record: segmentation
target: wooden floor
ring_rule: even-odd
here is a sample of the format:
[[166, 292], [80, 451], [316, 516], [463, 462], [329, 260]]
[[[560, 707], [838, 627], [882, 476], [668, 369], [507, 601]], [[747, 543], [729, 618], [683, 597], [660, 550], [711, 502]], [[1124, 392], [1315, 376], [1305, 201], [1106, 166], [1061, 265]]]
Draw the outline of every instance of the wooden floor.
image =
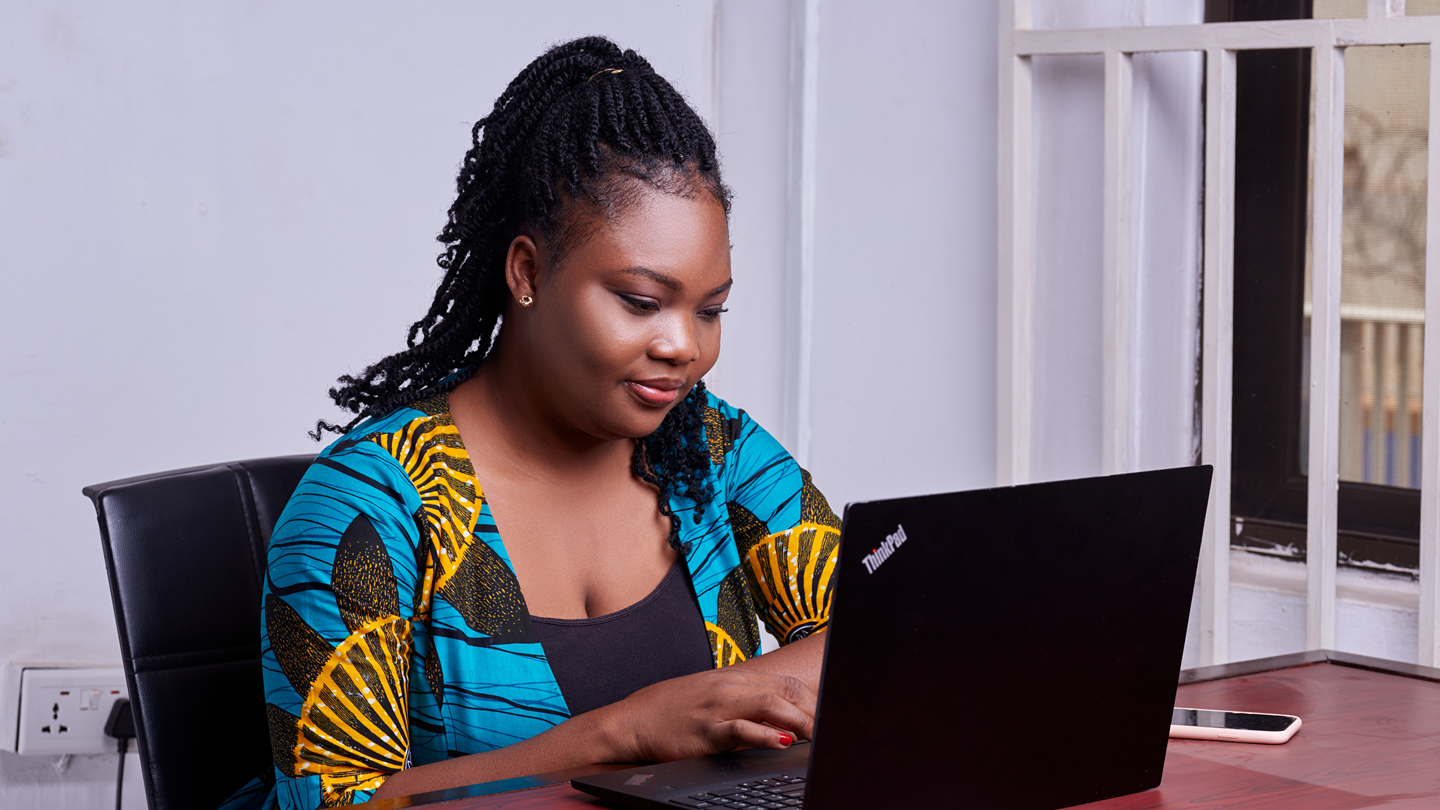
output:
[[[1286, 745], [1267, 745], [1171, 739], [1161, 788], [1079, 807], [1088, 810], [1210, 810], [1242, 808], [1246, 810], [1347, 810], [1382, 807], [1386, 810], [1440, 810], [1440, 683], [1332, 663], [1316, 663], [1180, 686], [1176, 706], [1294, 714], [1303, 718], [1302, 730]], [[562, 784], [505, 794], [447, 802], [444, 810], [474, 810], [602, 807], [599, 802]]]

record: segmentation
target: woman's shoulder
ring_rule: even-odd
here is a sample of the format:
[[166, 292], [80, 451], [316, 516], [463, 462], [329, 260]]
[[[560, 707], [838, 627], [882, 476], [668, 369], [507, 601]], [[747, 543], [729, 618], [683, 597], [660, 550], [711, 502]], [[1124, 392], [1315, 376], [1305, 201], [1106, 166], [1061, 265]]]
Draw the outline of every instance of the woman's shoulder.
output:
[[305, 476], [306, 482], [324, 483], [333, 494], [354, 491], [367, 494], [379, 493], [408, 507], [421, 487], [414, 477], [417, 471], [433, 470], [436, 454], [442, 454], [447, 466], [469, 469], [469, 462], [449, 414], [447, 400], [443, 395], [401, 406], [386, 414], [362, 421], [321, 451]]
[[712, 390], [707, 388], [703, 393], [705, 399], [702, 412], [708, 428], [712, 422], [735, 423], [737, 427], [742, 425], [748, 428], [760, 428], [758, 422], [746, 411], [715, 394]]
[[373, 440], [376, 436], [392, 434], [404, 430], [418, 422], [431, 421], [450, 422], [447, 397], [441, 395], [402, 405], [382, 415], [369, 417], [361, 421], [340, 436], [321, 452], [321, 456], [340, 451], [360, 442]]
[[715, 392], [707, 387], [704, 391], [705, 402], [703, 406], [707, 409], [712, 409], [729, 416], [736, 416], [744, 413], [744, 411], [732, 405], [728, 402], [715, 394]]
[[762, 464], [779, 460], [789, 460], [790, 456], [783, 446], [748, 413], [743, 409], [723, 399], [707, 389], [702, 414], [706, 435], [713, 457], [718, 461], [724, 459], [723, 467], [732, 467], [734, 462], [742, 458], [754, 463]]
[[704, 407], [705, 428], [713, 459], [720, 459], [719, 474], [725, 482], [725, 496], [732, 521], [739, 520], [743, 526], [736, 531], [748, 533], [751, 540], [807, 522], [839, 530], [839, 522], [824, 497], [815, 486], [809, 473], [801, 467], [782, 444], [745, 411], [706, 390], [707, 401]]

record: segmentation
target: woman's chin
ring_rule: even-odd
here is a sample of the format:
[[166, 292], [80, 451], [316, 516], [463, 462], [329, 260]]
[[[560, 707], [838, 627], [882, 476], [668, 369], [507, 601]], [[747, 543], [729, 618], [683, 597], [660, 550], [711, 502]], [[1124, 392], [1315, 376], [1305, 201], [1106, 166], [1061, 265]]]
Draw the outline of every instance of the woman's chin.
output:
[[651, 408], [639, 409], [632, 407], [626, 409], [627, 413], [617, 414], [615, 419], [607, 421], [613, 433], [618, 437], [634, 439], [643, 439], [653, 434], [659, 429], [670, 409], [657, 409]]

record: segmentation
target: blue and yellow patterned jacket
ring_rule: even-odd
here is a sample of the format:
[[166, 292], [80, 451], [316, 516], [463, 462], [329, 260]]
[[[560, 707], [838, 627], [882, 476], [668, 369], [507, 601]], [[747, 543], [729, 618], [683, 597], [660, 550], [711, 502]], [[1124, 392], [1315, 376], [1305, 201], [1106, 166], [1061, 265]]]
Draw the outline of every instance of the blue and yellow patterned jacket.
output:
[[[275, 768], [274, 780], [258, 778], [223, 806], [307, 809], [365, 802], [389, 775], [404, 768], [502, 747], [542, 732], [571, 716], [540, 644], [533, 635], [524, 598], [443, 396], [362, 424], [320, 454], [284, 510], [272, 535], [263, 597], [264, 684]], [[680, 522], [688, 569], [718, 668], [759, 652], [758, 618], [784, 644], [826, 628], [840, 523], [806, 474], [776, 441], [743, 412], [709, 395], [703, 415], [715, 496], [695, 520], [695, 502], [676, 496], [669, 501]]]

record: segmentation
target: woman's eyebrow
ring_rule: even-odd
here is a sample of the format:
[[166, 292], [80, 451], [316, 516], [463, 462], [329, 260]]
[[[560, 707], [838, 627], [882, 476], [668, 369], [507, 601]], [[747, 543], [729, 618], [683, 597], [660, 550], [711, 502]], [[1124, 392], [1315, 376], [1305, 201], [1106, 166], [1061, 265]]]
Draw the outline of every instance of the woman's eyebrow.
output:
[[[643, 266], [626, 267], [619, 272], [640, 276], [660, 284], [673, 291], [678, 291], [683, 287], [683, 283], [674, 277]], [[707, 297], [717, 295], [729, 289], [733, 283], [732, 277], [708, 293]]]
[[621, 272], [640, 276], [652, 280], [673, 291], [678, 291], [683, 285], [679, 280], [673, 277], [645, 267], [637, 266], [633, 267], [624, 268]]

